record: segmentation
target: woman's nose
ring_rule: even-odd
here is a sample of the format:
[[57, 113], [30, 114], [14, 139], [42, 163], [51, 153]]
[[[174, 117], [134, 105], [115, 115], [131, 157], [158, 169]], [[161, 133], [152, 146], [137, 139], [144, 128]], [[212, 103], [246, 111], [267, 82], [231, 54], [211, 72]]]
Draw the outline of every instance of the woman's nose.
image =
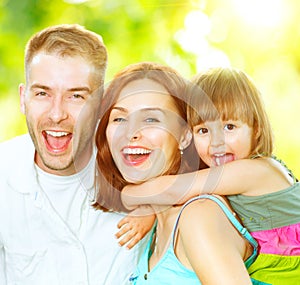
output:
[[128, 127], [126, 131], [127, 133], [126, 135], [128, 140], [131, 141], [135, 141], [139, 139], [140, 139], [141, 135], [141, 128], [142, 128], [135, 120], [128, 123]]

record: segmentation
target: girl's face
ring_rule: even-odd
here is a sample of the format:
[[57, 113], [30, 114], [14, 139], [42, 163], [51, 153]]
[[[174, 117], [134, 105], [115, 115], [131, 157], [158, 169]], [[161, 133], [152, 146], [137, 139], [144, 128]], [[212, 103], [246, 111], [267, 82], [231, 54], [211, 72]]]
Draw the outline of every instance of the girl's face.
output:
[[134, 183], [138, 183], [163, 174], [168, 171], [174, 160], [180, 153], [179, 148], [186, 136], [185, 130], [180, 123], [182, 119], [179, 114], [173, 99], [161, 85], [149, 79], [140, 79], [131, 82], [125, 86], [121, 92], [117, 102], [111, 111], [106, 131], [107, 139], [112, 156], [116, 165], [124, 178], [129, 182]]
[[198, 153], [201, 159], [210, 167], [222, 165], [228, 162], [248, 157], [252, 149], [252, 143], [253, 129], [248, 126], [247, 124], [240, 121], [233, 120], [225, 121], [218, 121], [208, 121], [202, 124], [194, 126], [193, 129], [194, 142]]

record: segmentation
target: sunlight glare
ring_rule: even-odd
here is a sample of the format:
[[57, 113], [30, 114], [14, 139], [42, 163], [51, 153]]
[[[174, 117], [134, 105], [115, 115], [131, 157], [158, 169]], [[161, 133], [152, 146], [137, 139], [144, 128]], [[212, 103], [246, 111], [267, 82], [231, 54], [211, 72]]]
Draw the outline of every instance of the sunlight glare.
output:
[[207, 53], [202, 55], [197, 58], [197, 61], [196, 66], [197, 72], [200, 72], [209, 68], [216, 67], [230, 67], [231, 65], [230, 61], [228, 57], [223, 51], [216, 49], [211, 48]]
[[233, 0], [234, 5], [238, 13], [242, 19], [245, 23], [252, 26], [261, 27], [272, 28], [277, 26], [281, 24], [283, 13], [283, 0], [262, 0], [264, 1], [258, 0]]
[[196, 11], [193, 11], [188, 14], [185, 19], [185, 25], [184, 29], [180, 30], [175, 34], [175, 38], [183, 48], [187, 51], [192, 52], [196, 54], [201, 54], [208, 49], [208, 43], [206, 38], [211, 30], [211, 25], [209, 17], [205, 14], [199, 10]]

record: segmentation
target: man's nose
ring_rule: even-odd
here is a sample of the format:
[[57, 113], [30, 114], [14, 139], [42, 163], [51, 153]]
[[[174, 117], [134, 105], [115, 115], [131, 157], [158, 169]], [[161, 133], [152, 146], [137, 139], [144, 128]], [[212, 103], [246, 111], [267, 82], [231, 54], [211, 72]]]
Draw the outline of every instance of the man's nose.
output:
[[52, 103], [50, 107], [49, 113], [49, 117], [54, 123], [58, 123], [66, 119], [68, 115], [67, 110], [66, 101], [65, 103], [61, 97], [55, 97], [57, 98], [53, 98]]

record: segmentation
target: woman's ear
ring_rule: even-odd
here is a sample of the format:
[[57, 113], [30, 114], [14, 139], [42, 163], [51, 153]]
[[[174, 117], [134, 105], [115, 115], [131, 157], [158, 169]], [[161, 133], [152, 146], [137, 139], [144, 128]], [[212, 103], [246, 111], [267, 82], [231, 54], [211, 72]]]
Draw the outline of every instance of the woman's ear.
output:
[[190, 144], [192, 140], [192, 133], [190, 129], [186, 128], [181, 136], [179, 143], [179, 148], [181, 151], [187, 148]]

